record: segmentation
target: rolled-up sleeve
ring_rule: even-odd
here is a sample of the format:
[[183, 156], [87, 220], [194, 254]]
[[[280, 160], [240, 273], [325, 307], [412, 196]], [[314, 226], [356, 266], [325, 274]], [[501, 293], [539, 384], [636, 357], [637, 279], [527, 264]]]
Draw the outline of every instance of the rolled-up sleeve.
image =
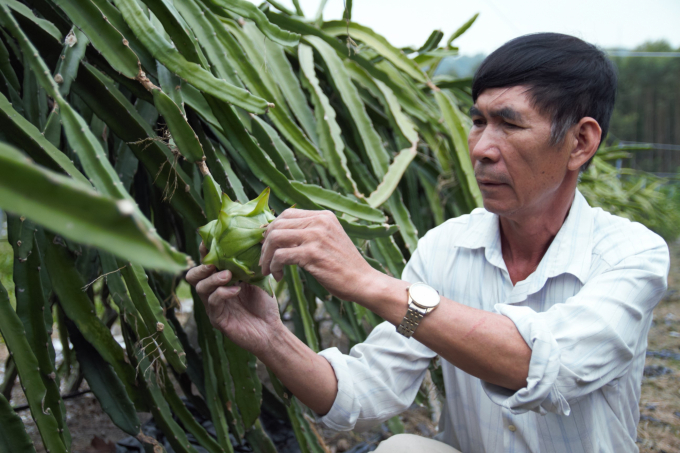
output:
[[495, 311], [511, 319], [532, 351], [526, 387], [514, 392], [492, 384], [484, 383], [484, 389], [491, 400], [517, 414], [533, 411], [543, 414], [548, 412], [569, 416], [571, 401], [596, 390], [627, 373], [634, 357], [646, 349], [646, 334], [651, 323], [652, 311], [666, 290], [669, 258], [667, 245], [659, 238], [655, 245], [643, 251], [624, 258], [587, 282], [577, 294], [543, 312], [537, 312], [528, 307], [505, 304], [495, 304]]
[[[412, 404], [423, 380], [430, 361], [437, 354], [413, 338], [406, 338], [396, 332], [395, 326], [387, 322], [383, 322], [375, 328], [364, 342], [354, 346], [347, 355], [343, 354], [336, 348], [326, 349], [318, 354], [328, 360], [335, 372], [338, 384], [338, 393], [329, 413], [317, 419], [329, 428], [340, 431], [363, 431], [404, 411]], [[402, 273], [402, 279], [410, 282], [425, 281], [421, 256], [424, 249], [424, 239], [420, 239], [417, 249]]]
[[406, 410], [412, 403], [421, 384], [430, 361], [436, 354], [414, 339], [408, 339], [398, 334], [392, 324], [384, 322], [373, 330], [366, 341], [353, 347], [348, 355], [344, 355], [336, 348], [330, 348], [318, 353], [329, 361], [335, 372], [338, 383], [338, 393], [330, 411], [319, 420], [329, 428], [341, 431], [353, 430], [363, 431]]

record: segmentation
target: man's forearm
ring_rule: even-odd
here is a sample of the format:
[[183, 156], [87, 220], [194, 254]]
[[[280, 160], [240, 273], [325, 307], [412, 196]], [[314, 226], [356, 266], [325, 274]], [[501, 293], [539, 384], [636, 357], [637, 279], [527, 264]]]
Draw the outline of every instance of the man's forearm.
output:
[[[512, 321], [505, 316], [469, 307], [442, 297], [440, 304], [435, 310], [423, 318], [413, 337], [462, 370], [485, 381], [513, 390], [517, 390], [526, 386], [531, 351]], [[396, 326], [400, 324], [407, 311], [407, 289], [410, 283], [377, 273], [371, 283], [363, 286], [367, 288], [357, 302]]]
[[302, 403], [320, 415], [324, 415], [330, 411], [337, 394], [337, 380], [334, 370], [326, 359], [316, 353], [300, 340], [286, 328], [282, 327], [273, 338], [271, 346], [265, 353], [259, 355], [258, 357]]

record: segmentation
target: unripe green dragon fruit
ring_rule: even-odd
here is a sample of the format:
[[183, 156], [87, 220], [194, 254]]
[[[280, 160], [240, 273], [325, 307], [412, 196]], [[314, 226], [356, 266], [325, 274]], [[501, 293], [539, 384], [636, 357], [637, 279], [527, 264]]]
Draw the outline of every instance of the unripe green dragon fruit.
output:
[[226, 194], [222, 194], [222, 204], [216, 219], [198, 229], [200, 235], [206, 247], [209, 251], [203, 260], [203, 264], [214, 264], [218, 270], [229, 270], [233, 273], [232, 282], [243, 281], [261, 288], [271, 294], [272, 292], [268, 277], [263, 276], [259, 263], [262, 246], [261, 242], [267, 225], [275, 218], [268, 205], [270, 191], [268, 187], [255, 199], [243, 204], [231, 200]]

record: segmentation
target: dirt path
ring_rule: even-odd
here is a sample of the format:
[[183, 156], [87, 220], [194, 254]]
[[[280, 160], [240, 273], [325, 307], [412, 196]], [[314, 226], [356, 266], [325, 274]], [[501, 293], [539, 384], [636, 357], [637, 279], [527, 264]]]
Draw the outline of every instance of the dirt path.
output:
[[642, 453], [661, 452], [680, 452], [680, 241], [670, 245], [671, 259], [671, 269], [669, 275], [669, 285], [667, 294], [654, 311], [654, 321], [648, 337], [648, 354], [642, 388], [640, 405], [641, 419], [638, 429], [638, 442]]

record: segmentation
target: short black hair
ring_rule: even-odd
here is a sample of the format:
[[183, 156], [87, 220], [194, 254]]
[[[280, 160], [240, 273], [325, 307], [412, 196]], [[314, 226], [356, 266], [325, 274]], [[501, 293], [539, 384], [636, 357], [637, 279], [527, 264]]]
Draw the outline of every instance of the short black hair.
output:
[[[535, 107], [552, 117], [551, 144], [555, 145], [563, 141], [569, 128], [585, 117], [595, 118], [602, 130], [601, 142], [606, 137], [615, 101], [617, 79], [615, 66], [602, 50], [593, 45], [573, 36], [555, 33], [538, 33], [521, 36], [508, 42], [486, 57], [476, 72], [472, 86], [472, 96], [474, 103], [485, 89], [526, 85]], [[581, 169], [586, 170], [589, 160]]]

